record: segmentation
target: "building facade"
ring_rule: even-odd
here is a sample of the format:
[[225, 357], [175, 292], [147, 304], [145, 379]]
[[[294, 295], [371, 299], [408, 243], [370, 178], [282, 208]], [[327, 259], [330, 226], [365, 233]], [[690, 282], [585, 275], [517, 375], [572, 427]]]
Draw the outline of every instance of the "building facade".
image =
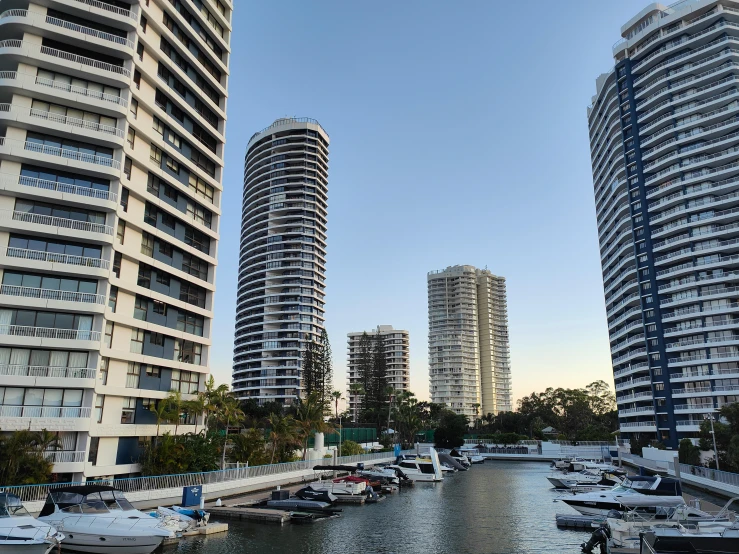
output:
[[703, 419], [720, 407], [739, 398], [739, 274], [736, 269], [739, 234], [739, 168], [739, 2], [690, 0], [667, 6], [653, 3], [621, 27], [622, 39], [613, 46], [614, 68], [596, 80], [596, 94], [588, 111], [595, 200], [609, 334], [620, 425], [624, 436], [657, 440], [674, 449], [682, 438], [696, 438]]
[[233, 373], [233, 390], [240, 399], [253, 399], [261, 404], [268, 401], [291, 404], [301, 395], [302, 355], [310, 341], [318, 342], [324, 326], [329, 137], [317, 121], [310, 119], [285, 118], [277, 120], [270, 126], [252, 136], [247, 147], [245, 165]]
[[[175, 389], [187, 400], [202, 388], [208, 369], [220, 208], [232, 0], [152, 0], [129, 2], [114, 0], [10, 0], [0, 15], [0, 310], [0, 431], [47, 429], [58, 434], [59, 448], [47, 453], [59, 481], [135, 474], [140, 447], [157, 433], [156, 417], [149, 409]], [[178, 431], [193, 431], [194, 416], [186, 417]], [[160, 432], [174, 431], [174, 425], [163, 425]]]
[[428, 273], [429, 351], [430, 392], [432, 402], [445, 404], [454, 411], [472, 418], [492, 413], [512, 410], [510, 360], [507, 315], [507, 303], [505, 279], [468, 265], [451, 267]]
[[392, 387], [396, 391], [401, 392], [410, 391], [409, 331], [395, 329], [390, 325], [379, 325], [376, 329], [368, 332], [352, 332], [347, 334], [348, 356], [347, 393], [346, 391], [347, 407], [354, 414], [361, 404], [362, 396], [351, 392], [351, 385], [361, 384], [361, 376], [359, 371], [362, 349], [360, 344], [362, 337], [366, 334], [371, 340], [381, 340], [383, 344], [383, 349], [385, 356], [387, 385]]

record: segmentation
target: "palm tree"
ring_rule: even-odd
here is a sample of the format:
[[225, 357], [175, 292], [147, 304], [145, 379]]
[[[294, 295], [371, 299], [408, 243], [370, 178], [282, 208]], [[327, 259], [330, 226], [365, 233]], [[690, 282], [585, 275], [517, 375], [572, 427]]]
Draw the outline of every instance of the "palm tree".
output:
[[227, 385], [223, 384], [216, 387], [213, 376], [211, 375], [205, 384], [205, 391], [199, 392], [198, 397], [204, 399], [205, 411], [204, 425], [207, 434], [209, 417], [217, 411], [218, 400], [230, 390]]
[[472, 406], [475, 412], [474, 427], [477, 428], [479, 412], [481, 405], [480, 403], [473, 403]]
[[217, 416], [220, 421], [225, 424], [223, 449], [222, 450], [221, 469], [225, 469], [226, 450], [228, 441], [228, 433], [231, 423], [240, 423], [246, 416], [240, 408], [240, 404], [238, 400], [231, 392], [225, 391], [217, 396]]
[[324, 421], [324, 405], [321, 401], [319, 394], [314, 392], [309, 395], [298, 404], [295, 419], [298, 425], [299, 433], [303, 448], [303, 460], [307, 458], [308, 439], [316, 433], [330, 433], [336, 430], [334, 427]]
[[358, 396], [364, 395], [365, 391], [363, 385], [355, 383], [350, 385], [349, 390], [350, 388], [350, 393], [354, 398], [354, 423], [357, 423], [358, 418], [358, 414], [357, 414], [359, 402]]
[[198, 417], [203, 417], [206, 412], [207, 406], [207, 400], [205, 396], [199, 393], [196, 398], [192, 400], [186, 401], [182, 404], [185, 410], [188, 414], [196, 414], [195, 423], [195, 434], [199, 433], [198, 432]]
[[157, 431], [156, 438], [158, 439], [160, 435], [160, 426], [162, 422], [169, 421], [171, 414], [171, 408], [168, 397], [160, 400], [149, 406], [149, 410], [154, 413], [156, 419]]
[[180, 391], [170, 390], [167, 400], [171, 415], [174, 417], [175, 423], [175, 437], [177, 434], [179, 425], [181, 421], [184, 404], [182, 398], [182, 394]]
[[280, 414], [272, 413], [268, 419], [271, 430], [270, 433], [270, 440], [272, 443], [272, 451], [270, 463], [274, 463], [275, 454], [278, 446], [289, 444], [295, 441], [295, 421], [292, 416], [284, 416]]
[[337, 420], [338, 418], [338, 406], [339, 400], [343, 399], [342, 398], [342, 395], [340, 391], [336, 390], [334, 390], [331, 394], [331, 395], [335, 402], [335, 416]]

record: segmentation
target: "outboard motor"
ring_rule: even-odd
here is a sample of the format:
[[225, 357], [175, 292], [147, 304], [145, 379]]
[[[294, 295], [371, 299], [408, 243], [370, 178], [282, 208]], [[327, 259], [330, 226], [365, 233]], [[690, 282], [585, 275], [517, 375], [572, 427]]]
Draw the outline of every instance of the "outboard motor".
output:
[[600, 554], [607, 554], [607, 542], [611, 535], [610, 531], [607, 525], [603, 525], [595, 530], [592, 534], [588, 542], [581, 544], [582, 553], [592, 554], [596, 546], [600, 546]]

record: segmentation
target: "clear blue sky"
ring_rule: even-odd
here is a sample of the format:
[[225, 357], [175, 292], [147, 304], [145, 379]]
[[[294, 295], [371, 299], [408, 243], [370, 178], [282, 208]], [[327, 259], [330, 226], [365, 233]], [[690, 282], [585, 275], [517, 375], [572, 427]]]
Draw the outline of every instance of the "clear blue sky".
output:
[[316, 117], [330, 135], [329, 207], [326, 318], [335, 361], [335, 384], [342, 392], [346, 387], [346, 333], [388, 324], [411, 331], [411, 387], [420, 398], [428, 398], [426, 272], [458, 263], [486, 267], [507, 279], [514, 398], [552, 386], [582, 386], [598, 378], [612, 382], [592, 190], [586, 109], [595, 90], [595, 77], [612, 67], [611, 46], [619, 37], [619, 27], [646, 5], [646, 0], [538, 2], [406, 0], [399, 2], [347, 2], [343, 0], [238, 0], [234, 17], [228, 111], [226, 162], [211, 368], [218, 382], [230, 382], [232, 358], [244, 152], [250, 136], [280, 116]]

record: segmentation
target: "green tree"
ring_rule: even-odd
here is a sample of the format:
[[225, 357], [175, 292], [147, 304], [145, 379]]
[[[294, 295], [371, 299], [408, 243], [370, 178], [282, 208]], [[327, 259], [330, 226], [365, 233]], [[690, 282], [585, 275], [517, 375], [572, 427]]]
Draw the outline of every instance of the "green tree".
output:
[[[357, 384], [358, 386], [357, 391], [361, 389], [359, 407], [359, 411], [363, 411], [369, 408], [368, 395], [372, 395], [373, 385], [373, 341], [365, 331], [361, 337], [358, 344], [358, 352], [357, 375], [359, 380]], [[355, 423], [357, 418], [355, 413]]]
[[47, 457], [47, 452], [58, 449], [58, 443], [55, 435], [45, 430], [40, 431], [20, 430], [5, 436], [0, 436], [0, 482], [4, 485], [21, 485], [46, 483], [50, 480], [53, 464]]
[[280, 414], [271, 414], [268, 419], [270, 427], [270, 438], [272, 449], [270, 463], [274, 463], [275, 456], [276, 452], [288, 445], [293, 445], [296, 440], [296, 421], [290, 416], [284, 416]]
[[365, 390], [363, 385], [359, 383], [352, 383], [349, 388], [351, 396], [354, 396], [355, 400], [353, 418], [354, 423], [358, 423], [358, 413], [360, 405], [363, 401], [361, 397], [364, 394]]
[[333, 377], [332, 352], [327, 331], [323, 329], [320, 337], [319, 348], [319, 365], [317, 389], [320, 393], [322, 402], [326, 407], [330, 399], [333, 388]]
[[331, 397], [334, 399], [335, 405], [335, 418], [339, 420], [338, 405], [339, 402], [342, 398], [342, 394], [339, 390], [335, 390], [331, 393]]
[[237, 434], [231, 435], [232, 446], [228, 454], [229, 458], [232, 462], [247, 463], [251, 466], [262, 465], [268, 463], [268, 455], [266, 451], [266, 443], [262, 429], [252, 428]]
[[160, 427], [163, 422], [169, 421], [172, 415], [171, 407], [167, 398], [158, 400], [149, 406], [149, 410], [155, 415], [156, 421], [156, 438], [155, 443], [157, 442], [160, 435]]
[[221, 451], [221, 469], [225, 469], [226, 452], [229, 439], [229, 430], [232, 424], [237, 425], [244, 421], [244, 414], [240, 407], [240, 403], [232, 393], [228, 391], [221, 391], [214, 398], [214, 404], [215, 408], [214, 417], [223, 427], [224, 431], [223, 438], [223, 445]]
[[342, 456], [346, 456], [357, 455], [365, 454], [365, 450], [361, 445], [354, 441], [348, 440], [344, 440], [341, 445], [341, 450]]
[[371, 389], [364, 394], [369, 398], [369, 406], [378, 410], [384, 407], [386, 395], [387, 381], [387, 360], [385, 350], [384, 338], [379, 333], [373, 338], [374, 346], [372, 356], [372, 374]]
[[334, 431], [334, 427], [324, 421], [325, 405], [322, 403], [319, 391], [314, 391], [298, 404], [295, 417], [298, 433], [303, 451], [303, 459], [306, 459], [309, 439], [317, 433], [329, 433]]
[[318, 376], [320, 361], [320, 354], [318, 344], [311, 340], [306, 346], [302, 354], [302, 376], [301, 383], [304, 396], [308, 396], [317, 391], [319, 386], [319, 376]]
[[679, 444], [679, 462], [681, 463], [695, 466], [700, 465], [701, 462], [700, 449], [694, 445], [690, 439], [684, 437]]
[[457, 414], [449, 410], [445, 410], [441, 415], [439, 426], [434, 430], [434, 441], [436, 446], [442, 448], [453, 448], [458, 447], [464, 444], [464, 436], [468, 429], [469, 424], [467, 416], [461, 414]]

